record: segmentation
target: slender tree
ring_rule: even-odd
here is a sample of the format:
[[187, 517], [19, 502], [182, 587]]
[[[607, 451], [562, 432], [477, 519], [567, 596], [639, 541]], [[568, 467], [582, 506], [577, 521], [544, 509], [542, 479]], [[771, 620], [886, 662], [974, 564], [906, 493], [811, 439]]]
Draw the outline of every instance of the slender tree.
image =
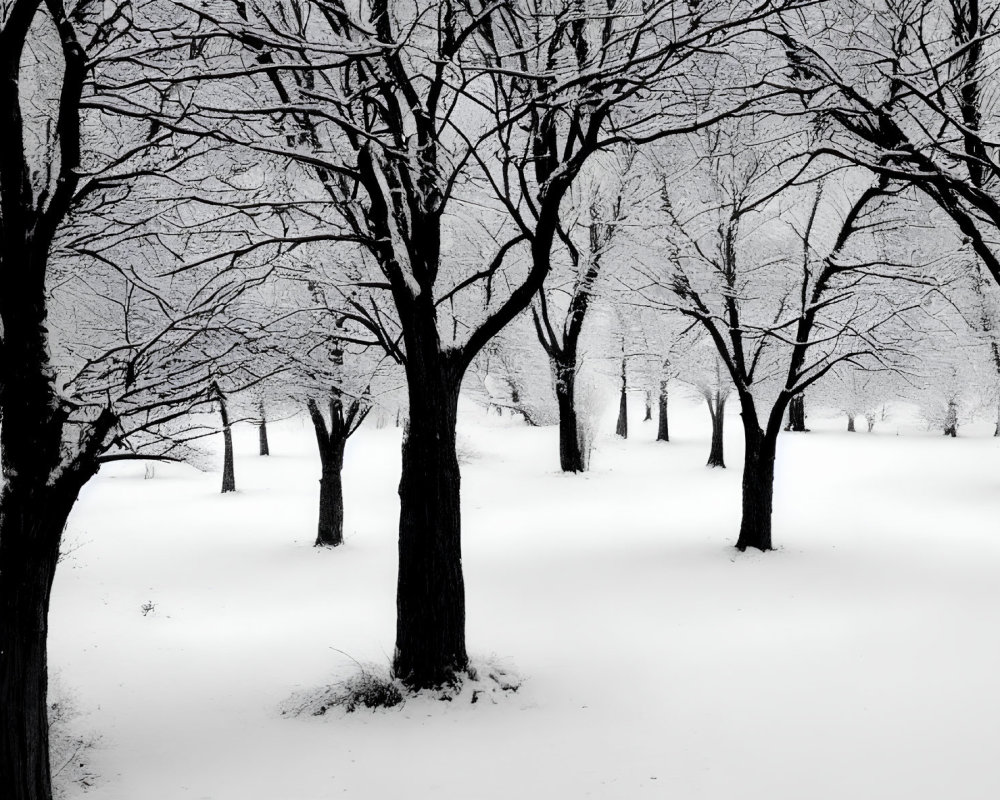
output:
[[[834, 234], [817, 225], [825, 196], [844, 196], [819, 182], [807, 215], [789, 224], [794, 235], [779, 235], [775, 225], [782, 202], [802, 189], [788, 188], [784, 172], [790, 162], [772, 140], [762, 149], [757, 122], [740, 121], [718, 127], [702, 137], [692, 182], [705, 188], [702, 195], [682, 197], [671, 179], [664, 180], [662, 206], [674, 234], [662, 259], [669, 271], [658, 280], [679, 302], [673, 307], [703, 326], [729, 373], [740, 407], [744, 431], [743, 510], [737, 548], [772, 549], [771, 519], [776, 442], [787, 407], [792, 399], [843, 363], [889, 358], [900, 344], [887, 335], [887, 323], [920, 304], [912, 298], [891, 302], [882, 285], [890, 276], [904, 278], [907, 273], [882, 265], [883, 257], [872, 257], [873, 237], [890, 190], [884, 182], [856, 191]], [[927, 281], [913, 274], [911, 283], [919, 294]], [[871, 290], [862, 303], [859, 287]], [[790, 244], [798, 238], [798, 254]]]
[[[660, 378], [658, 401], [658, 418], [657, 441], [669, 442], [669, 424], [668, 411], [669, 389], [669, 380], [666, 376]], [[668, 373], [670, 364], [669, 360], [664, 360], [664, 373]]]
[[227, 398], [217, 381], [213, 380], [211, 387], [211, 394], [217, 405], [221, 421], [224, 447], [221, 493], [236, 492], [233, 439]]
[[[571, 193], [562, 210], [559, 232], [568, 257], [568, 268], [550, 273], [533, 309], [533, 319], [537, 336], [551, 362], [559, 414], [559, 441], [560, 466], [563, 472], [584, 472], [587, 466], [587, 448], [577, 406], [576, 387], [580, 365], [580, 349], [585, 320], [595, 298], [616, 228], [623, 222], [623, 198], [628, 192], [628, 173], [635, 160], [634, 152], [626, 151], [602, 167], [606, 174]], [[577, 244], [567, 207], [575, 199], [578, 212], [589, 209], [589, 219], [577, 224], [584, 229], [585, 244]], [[554, 324], [558, 299], [563, 293], [568, 296], [560, 325]]]
[[267, 425], [267, 416], [266, 405], [263, 399], [258, 402], [259, 414], [258, 426], [259, 452], [259, 456], [270, 456], [270, 450]]
[[731, 383], [723, 365], [718, 358], [713, 358], [713, 367], [710, 371], [709, 380], [702, 380], [698, 381], [697, 387], [708, 408], [711, 421], [711, 442], [707, 466], [725, 468], [724, 453], [724, 433], [725, 409], [731, 390]]
[[620, 388], [619, 393], [619, 406], [616, 424], [615, 434], [621, 438], [628, 439], [628, 388], [627, 357], [624, 351], [624, 341], [621, 359]]

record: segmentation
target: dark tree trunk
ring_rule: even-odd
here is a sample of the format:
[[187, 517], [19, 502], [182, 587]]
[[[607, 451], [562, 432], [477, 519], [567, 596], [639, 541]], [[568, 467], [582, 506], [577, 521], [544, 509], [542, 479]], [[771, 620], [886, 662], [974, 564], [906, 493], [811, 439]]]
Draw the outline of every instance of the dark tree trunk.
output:
[[0, 797], [4, 800], [51, 800], [47, 707], [47, 615], [62, 531], [82, 486], [98, 471], [97, 454], [114, 423], [114, 416], [106, 409], [91, 423], [74, 430], [74, 453], [68, 452], [63, 433], [69, 410], [56, 391], [48, 351], [46, 311], [44, 296], [45, 253], [23, 253], [23, 260], [8, 259], [16, 245], [7, 229], [10, 208], [5, 205], [0, 230], [7, 237], [0, 248], [0, 270], [8, 279], [0, 296], [2, 319], [0, 371], [0, 462], [3, 478], [0, 494]]
[[232, 435], [225, 395], [219, 389], [218, 384], [214, 384], [217, 399], [223, 428], [224, 450], [224, 460], [221, 493], [234, 492], [236, 488], [234, 473], [234, 459]]
[[652, 390], [647, 389], [645, 393], [645, 413], [643, 421], [652, 421]]
[[753, 426], [751, 430], [745, 430], [746, 444], [742, 485], [742, 518], [737, 548], [743, 552], [749, 547], [765, 551], [772, 550], [771, 527], [775, 451], [776, 437], [768, 436], [752, 423], [745, 421], [745, 427]]
[[664, 379], [660, 383], [658, 418], [658, 426], [657, 441], [662, 441], [669, 442], [668, 407], [668, 381]]
[[848, 415], [848, 419], [847, 432], [856, 432], [855, 423], [855, 417], [852, 415]]
[[870, 434], [873, 430], [875, 425], [875, 418], [873, 414], [871, 414], [866, 416], [867, 430]]
[[1000, 401], [998, 401], [997, 419], [994, 433], [994, 437], [1000, 437]]
[[393, 673], [411, 688], [428, 688], [452, 682], [469, 666], [465, 643], [465, 600], [461, 548], [460, 497], [460, 473], [456, 450], [456, 418], [461, 372], [448, 356], [426, 346], [419, 352], [416, 346], [433, 343], [411, 340], [406, 364], [410, 405], [408, 433], [403, 444], [400, 486], [399, 567], [397, 593], [397, 630]]
[[803, 394], [797, 396], [796, 401], [797, 413], [795, 431], [800, 432], [808, 432], [809, 430], [806, 426], [806, 416], [805, 398]]
[[804, 398], [804, 394], [798, 394], [789, 401], [788, 412], [788, 423], [785, 429], [795, 432], [808, 432], [806, 425], [806, 419]]
[[710, 451], [707, 466], [725, 468], [723, 439], [724, 423], [724, 415], [726, 399], [722, 394], [717, 391], [706, 398], [712, 421], [712, 434]]
[[318, 441], [321, 456], [322, 468], [320, 483], [319, 514], [317, 534], [315, 546], [335, 547], [343, 543], [343, 531], [344, 509], [342, 482], [342, 471], [346, 441], [334, 442], [328, 438], [326, 442]]
[[7, 800], [51, 800], [47, 707], [47, 619], [50, 595], [62, 532], [83, 481], [71, 483], [64, 478], [56, 486], [30, 485], [16, 478], [8, 481], [0, 496], [0, 659], [0, 796]]
[[[309, 398], [307, 405], [313, 424], [322, 465], [316, 546], [335, 547], [343, 543], [344, 503], [343, 499], [342, 476], [345, 449], [348, 439], [358, 429], [373, 407], [363, 398], [353, 397], [346, 403], [340, 387], [336, 383], [331, 388], [329, 399], [329, 426], [315, 400]], [[342, 340], [337, 336], [333, 336], [330, 357], [336, 375], [341, 376], [345, 353]], [[336, 324], [337, 331], [342, 330], [346, 318], [340, 317]]]
[[265, 409], [263, 404], [260, 405], [260, 421], [258, 426], [259, 440], [259, 456], [269, 456], [269, 446], [266, 415]]
[[622, 360], [621, 386], [619, 412], [616, 427], [616, 435], [623, 438], [627, 438], [628, 434], [627, 390], [627, 384], [626, 361], [624, 356]]
[[585, 456], [581, 441], [575, 398], [575, 367], [571, 365], [562, 365], [555, 361], [556, 382], [556, 392], [559, 415], [559, 443], [560, 467], [563, 472], [582, 472], [586, 470]]
[[[48, 105], [54, 124], [48, 150], [36, 161], [39, 149], [25, 142], [20, 64], [40, 3], [5, 4], [0, 61], [0, 126], [5, 140], [0, 152], [0, 322], [0, 464], [4, 478], [0, 496], [0, 797], [4, 800], [51, 800], [47, 707], [47, 616], [62, 530], [83, 484], [98, 471], [97, 455], [116, 419], [106, 408], [92, 422], [75, 425], [70, 438], [63, 435], [71, 410], [56, 388], [56, 377], [49, 358], [47, 312], [47, 270], [50, 249], [57, 230], [76, 200], [82, 174], [80, 154], [80, 103], [88, 73], [88, 58], [73, 27], [77, 16], [56, 3], [46, 3], [56, 36], [44, 40], [61, 46], [62, 75], [48, 76], [61, 83], [57, 105]], [[49, 173], [41, 180], [50, 190], [39, 191], [33, 172]]]

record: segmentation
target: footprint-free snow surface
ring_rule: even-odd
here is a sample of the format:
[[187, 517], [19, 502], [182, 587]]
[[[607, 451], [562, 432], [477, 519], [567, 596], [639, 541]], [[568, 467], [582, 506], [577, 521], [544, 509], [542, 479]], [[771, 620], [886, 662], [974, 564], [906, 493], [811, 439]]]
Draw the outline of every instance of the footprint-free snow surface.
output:
[[345, 469], [346, 545], [331, 551], [312, 548], [320, 467], [308, 422], [293, 419], [271, 427], [271, 457], [255, 456], [255, 429], [237, 430], [236, 494], [219, 495], [219, 475], [161, 464], [147, 481], [141, 465], [115, 464], [86, 489], [69, 525], [50, 615], [53, 692], [80, 712], [70, 723], [74, 735], [97, 742], [75, 754], [90, 789], [72, 778], [79, 764], [53, 764], [68, 797], [92, 800], [224, 800], [605, 798], [871, 800], [1000, 798], [1000, 442], [986, 426], [963, 430], [958, 440], [886, 424], [872, 434], [840, 432], [844, 421], [815, 422], [809, 434], [781, 434], [773, 520], [776, 552], [739, 554], [733, 547], [739, 525], [741, 443], [738, 416], [727, 419], [727, 470], [707, 469], [707, 411], [679, 405], [672, 423], [673, 442], [655, 443], [653, 423], [632, 422], [633, 439], [600, 438], [588, 475], [559, 474], [555, 428], [532, 428], [465, 407], [460, 422], [468, 647], [476, 661], [500, 665], [522, 681], [517, 691], [444, 701], [418, 697], [390, 710], [282, 715], [290, 699], [347, 679], [363, 664], [387, 667], [393, 649], [400, 430], [365, 426], [349, 444]]

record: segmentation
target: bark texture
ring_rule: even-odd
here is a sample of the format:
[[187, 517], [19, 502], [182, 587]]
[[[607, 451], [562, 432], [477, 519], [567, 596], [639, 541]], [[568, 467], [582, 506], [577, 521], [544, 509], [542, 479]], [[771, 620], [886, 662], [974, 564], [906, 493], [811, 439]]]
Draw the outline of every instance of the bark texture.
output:
[[759, 427], [747, 425], [745, 431], [746, 444], [742, 485], [742, 518], [737, 548], [743, 552], [749, 547], [764, 551], [772, 550], [771, 528], [776, 435], [766, 435]]
[[400, 487], [399, 567], [397, 591], [397, 630], [393, 673], [411, 688], [429, 688], [452, 682], [469, 665], [465, 645], [465, 595], [462, 568], [460, 504], [460, 474], [456, 450], [456, 417], [461, 374], [442, 353], [422, 352], [409, 348], [407, 362], [410, 409], [408, 432], [403, 444]]
[[[73, 466], [61, 471], [45, 470], [41, 463], [25, 464], [25, 472], [15, 475], [7, 452], [3, 453], [6, 482], [0, 494], [0, 797], [12, 800], [51, 800], [47, 706], [47, 617], [62, 533], [72, 508], [84, 483], [97, 472], [97, 459], [78, 459]], [[44, 474], [57, 475], [53, 480], [42, 479]], [[5, 434], [4, 443], [9, 445], [13, 437]]]
[[48, 800], [51, 796], [47, 707], [47, 618], [61, 535], [76, 496], [66, 492], [7, 484], [0, 498], [0, 566], [0, 721], [0, 795], [7, 800]]
[[328, 445], [324, 448], [322, 444], [320, 449], [322, 465], [316, 546], [337, 546], [343, 543], [344, 502], [342, 483], [342, 473], [344, 453], [343, 446]]
[[329, 425], [324, 418], [317, 403], [310, 399], [307, 404], [314, 427], [321, 464], [321, 471], [316, 546], [336, 547], [343, 543], [344, 501], [342, 482], [342, 473], [345, 450], [348, 439], [361, 423], [355, 420], [360, 411], [355, 409], [353, 401], [345, 417], [339, 394], [335, 392], [329, 404]]
[[559, 445], [560, 467], [563, 472], [582, 472], [586, 470], [584, 446], [581, 440], [581, 434], [577, 412], [575, 394], [575, 367], [555, 362], [554, 367], [556, 374], [556, 392], [559, 417]]

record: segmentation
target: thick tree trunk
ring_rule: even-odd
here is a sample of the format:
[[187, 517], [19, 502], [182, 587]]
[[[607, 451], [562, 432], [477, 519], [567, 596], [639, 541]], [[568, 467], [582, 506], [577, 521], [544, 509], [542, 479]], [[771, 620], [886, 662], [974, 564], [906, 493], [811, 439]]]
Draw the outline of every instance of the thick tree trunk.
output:
[[668, 407], [668, 380], [661, 380], [660, 384], [658, 416], [658, 426], [657, 441], [664, 441], [669, 442]]
[[575, 400], [575, 367], [555, 362], [556, 379], [555, 384], [559, 417], [559, 433], [560, 467], [563, 472], [582, 472], [586, 470], [585, 455], [581, 440], [579, 424]]
[[342, 470], [346, 442], [328, 442], [319, 442], [322, 465], [320, 484], [319, 513], [317, 535], [315, 546], [335, 547], [343, 543], [343, 531], [344, 509], [342, 482]]
[[852, 415], [848, 415], [848, 419], [847, 430], [849, 432], [856, 432], [855, 423], [855, 417]]
[[397, 632], [393, 671], [410, 688], [428, 688], [451, 682], [469, 666], [465, 643], [465, 601], [461, 551], [460, 474], [456, 451], [456, 416], [461, 374], [446, 355], [409, 346], [406, 363], [410, 404], [408, 432], [403, 443], [400, 487], [399, 566], [397, 593]]
[[707, 398], [708, 405], [712, 422], [712, 434], [710, 452], [706, 466], [725, 468], [723, 439], [724, 423], [724, 415], [726, 399], [717, 392], [711, 397]]
[[6, 800], [51, 800], [47, 707], [47, 614], [62, 532], [79, 490], [56, 486], [26, 486], [24, 481], [15, 479], [8, 482], [0, 495], [0, 796]]
[[[48, 3], [57, 38], [45, 33], [46, 41], [61, 44], [62, 60], [59, 104], [49, 106], [55, 126], [51, 141], [58, 140], [40, 160], [25, 155], [39, 150], [25, 143], [20, 92], [26, 85], [19, 73], [24, 44], [34, 27], [36, 3], [5, 4], [3, 44], [0, 48], [0, 124], [5, 146], [0, 153], [0, 274], [4, 279], [0, 298], [0, 438], [3, 483], [0, 493], [0, 797], [4, 800], [51, 800], [47, 707], [47, 614], [62, 532], [71, 509], [84, 483], [97, 471], [96, 456], [115, 420], [105, 408], [92, 423], [74, 426], [75, 452], [67, 452], [64, 429], [71, 410], [56, 388], [56, 372], [49, 359], [47, 312], [47, 275], [49, 252], [55, 233], [69, 211], [84, 170], [80, 169], [80, 100], [88, 73], [86, 54], [74, 32], [75, 16], [56, 3]], [[34, 171], [49, 172], [42, 182], [53, 186], [52, 191], [37, 191]]]
[[804, 398], [804, 394], [798, 394], [789, 401], [788, 412], [788, 423], [785, 429], [795, 432], [808, 432], [805, 421], [806, 419]]
[[743, 552], [749, 547], [765, 551], [772, 550], [771, 527], [775, 448], [776, 443], [773, 438], [767, 436], [752, 422], [744, 420], [745, 428], [753, 425], [753, 429], [744, 431], [746, 444], [742, 485], [742, 518], [737, 548]]
[[628, 434], [627, 390], [627, 384], [626, 361], [623, 356], [622, 362], [621, 385], [619, 411], [616, 426], [616, 435], [622, 438], [627, 438]]

